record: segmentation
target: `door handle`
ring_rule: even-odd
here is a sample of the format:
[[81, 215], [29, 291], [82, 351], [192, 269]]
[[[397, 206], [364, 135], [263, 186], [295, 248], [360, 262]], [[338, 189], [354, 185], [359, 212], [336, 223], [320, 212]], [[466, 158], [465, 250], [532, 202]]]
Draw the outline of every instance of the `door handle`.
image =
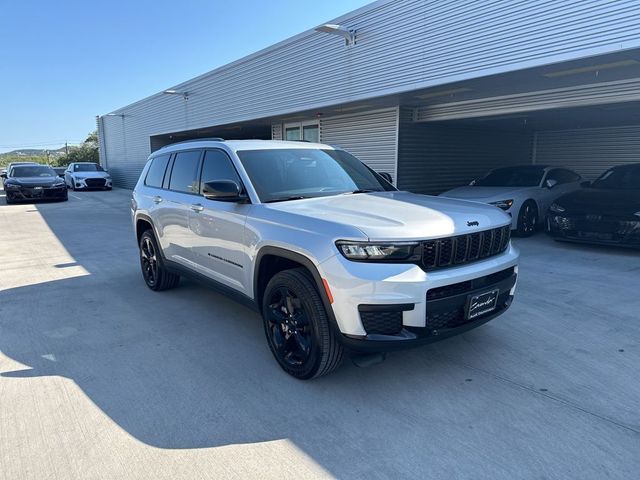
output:
[[192, 204], [190, 208], [195, 212], [200, 212], [204, 210], [204, 207], [200, 204]]
[[162, 197], [158, 196], [155, 196], [153, 199], [154, 203], [158, 204], [163, 201]]

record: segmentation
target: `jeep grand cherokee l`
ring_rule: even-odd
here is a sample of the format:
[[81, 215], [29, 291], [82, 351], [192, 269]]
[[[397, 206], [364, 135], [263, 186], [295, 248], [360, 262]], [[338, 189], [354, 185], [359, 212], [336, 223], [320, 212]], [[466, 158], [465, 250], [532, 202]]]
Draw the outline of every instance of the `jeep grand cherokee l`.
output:
[[497, 207], [459, 200], [404, 193], [347, 152], [322, 144], [256, 140], [223, 141], [218, 139], [182, 142], [164, 147], [151, 155], [133, 192], [132, 216], [139, 247], [142, 273], [147, 286], [156, 291], [175, 287], [183, 274], [205, 280], [250, 305], [262, 314], [267, 343], [280, 366], [296, 378], [307, 379], [327, 374], [339, 365], [345, 352], [355, 355], [383, 352], [436, 341], [474, 328], [503, 313], [511, 304], [516, 284], [518, 252], [510, 243], [510, 218]]

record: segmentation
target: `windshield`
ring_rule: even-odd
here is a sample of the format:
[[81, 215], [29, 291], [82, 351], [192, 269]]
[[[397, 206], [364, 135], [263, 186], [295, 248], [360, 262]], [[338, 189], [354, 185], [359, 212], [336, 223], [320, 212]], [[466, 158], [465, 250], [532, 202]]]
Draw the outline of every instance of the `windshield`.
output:
[[12, 168], [11, 177], [45, 177], [56, 176], [55, 172], [51, 167], [45, 166], [17, 166]]
[[544, 167], [528, 166], [522, 167], [509, 167], [496, 169], [491, 171], [483, 178], [476, 181], [475, 186], [506, 187], [530, 187], [539, 186], [542, 180], [544, 173]]
[[100, 171], [104, 171], [100, 165], [92, 163], [87, 163], [85, 164], [75, 164], [73, 168], [74, 172], [87, 172]]
[[335, 195], [337, 194], [395, 190], [395, 188], [353, 156], [343, 151], [337, 150], [302, 149], [270, 149], [266, 150], [249, 150], [237, 152], [240, 159], [261, 201], [269, 202]]
[[592, 184], [593, 188], [609, 189], [640, 190], [640, 165], [635, 165], [633, 166], [619, 167], [608, 170], [596, 180]]

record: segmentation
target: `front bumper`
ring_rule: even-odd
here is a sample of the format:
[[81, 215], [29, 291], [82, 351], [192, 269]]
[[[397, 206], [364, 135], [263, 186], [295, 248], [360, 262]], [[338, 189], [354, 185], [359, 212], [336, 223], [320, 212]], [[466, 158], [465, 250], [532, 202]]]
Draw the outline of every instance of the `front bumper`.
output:
[[636, 217], [615, 217], [603, 215], [569, 215], [548, 213], [546, 220], [546, 230], [554, 239], [582, 243], [640, 248], [640, 220]]
[[[351, 262], [338, 254], [319, 265], [320, 273], [327, 281], [334, 300], [332, 306], [337, 325], [347, 346], [359, 350], [386, 350], [439, 340], [482, 324], [502, 313], [509, 307], [515, 291], [519, 251], [511, 245], [504, 253], [475, 263], [428, 272], [415, 265], [405, 264], [384, 264]], [[470, 321], [460, 317], [464, 304], [472, 293], [499, 289], [499, 298], [495, 310]], [[381, 320], [375, 323], [379, 327], [384, 327], [384, 323], [398, 317], [396, 313], [389, 313], [393, 306], [400, 310], [401, 320], [401, 330], [391, 335], [376, 333], [384, 329], [366, 329], [363, 320], [365, 315], [371, 320], [378, 316]], [[438, 292], [439, 297], [428, 296], [427, 291]], [[375, 313], [376, 307], [382, 309]]]
[[77, 189], [97, 189], [112, 188], [112, 179], [100, 178], [74, 178], [74, 187]]
[[26, 201], [56, 199], [63, 199], [67, 198], [67, 186], [62, 186], [60, 187], [25, 187], [6, 189], [5, 193], [8, 199], [12, 201]]

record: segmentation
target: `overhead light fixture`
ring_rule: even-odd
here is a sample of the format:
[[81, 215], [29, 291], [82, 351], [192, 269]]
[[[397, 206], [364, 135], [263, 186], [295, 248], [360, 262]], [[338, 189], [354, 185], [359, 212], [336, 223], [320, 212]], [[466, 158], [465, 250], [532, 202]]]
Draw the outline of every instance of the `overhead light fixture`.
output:
[[345, 39], [345, 42], [347, 46], [356, 44], [356, 30], [351, 30], [341, 25], [335, 24], [322, 24], [314, 29], [319, 32], [341, 36]]
[[542, 76], [549, 78], [554, 78], [579, 74], [583, 73], [594, 72], [617, 68], [638, 65], [640, 62], [631, 59], [616, 62], [594, 65], [546, 73]]
[[189, 93], [190, 92], [184, 91], [179, 91], [172, 89], [167, 89], [162, 92], [163, 94], [172, 95], [182, 95], [185, 100], [188, 99]]
[[471, 88], [461, 87], [459, 88], [455, 88], [451, 89], [425, 93], [426, 94], [416, 95], [416, 98], [425, 99], [437, 97], [442, 96], [452, 95], [465, 92], [471, 91]]

